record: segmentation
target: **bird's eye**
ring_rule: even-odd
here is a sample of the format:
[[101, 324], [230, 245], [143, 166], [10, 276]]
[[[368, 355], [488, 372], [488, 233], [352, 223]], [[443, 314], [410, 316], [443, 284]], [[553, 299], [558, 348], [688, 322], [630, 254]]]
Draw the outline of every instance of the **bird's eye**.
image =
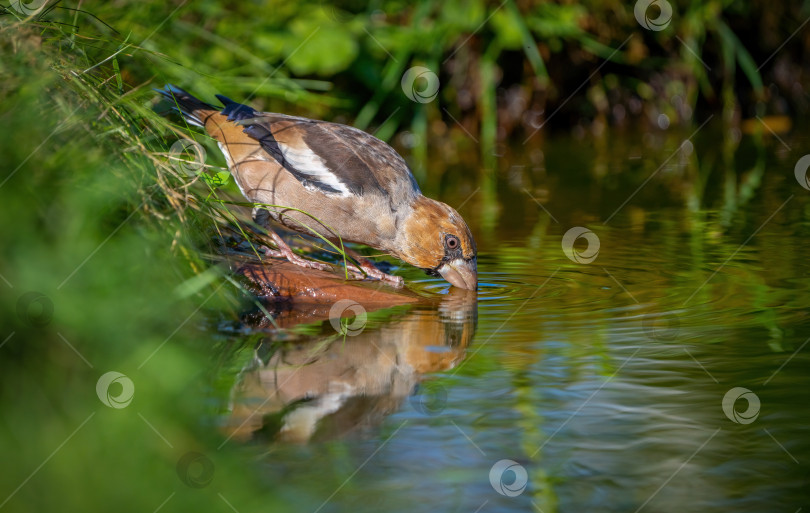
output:
[[446, 237], [445, 243], [447, 248], [452, 250], [457, 248], [460, 246], [460, 242], [458, 238], [456, 236], [450, 235]]

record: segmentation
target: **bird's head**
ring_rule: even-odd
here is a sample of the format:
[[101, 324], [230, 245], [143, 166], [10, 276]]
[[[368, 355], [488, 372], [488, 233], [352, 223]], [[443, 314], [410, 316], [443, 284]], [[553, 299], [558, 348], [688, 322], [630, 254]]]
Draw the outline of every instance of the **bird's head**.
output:
[[421, 268], [431, 275], [441, 276], [453, 285], [464, 289], [477, 290], [477, 275], [476, 246], [466, 222], [454, 209], [443, 203], [419, 195], [401, 226], [394, 252], [397, 257], [410, 264]]

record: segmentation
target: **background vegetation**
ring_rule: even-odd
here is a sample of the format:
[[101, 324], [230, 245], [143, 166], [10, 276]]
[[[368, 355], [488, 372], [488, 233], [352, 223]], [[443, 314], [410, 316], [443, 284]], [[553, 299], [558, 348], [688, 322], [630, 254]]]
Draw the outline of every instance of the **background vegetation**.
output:
[[[504, 171], [497, 157], [528, 138], [527, 151], [539, 150], [550, 132], [567, 132], [599, 142], [608, 127], [624, 130], [695, 124], [718, 112], [727, 127], [743, 126], [745, 118], [785, 115], [795, 119], [807, 113], [809, 35], [799, 28], [810, 13], [810, 2], [718, 1], [672, 2], [675, 14], [668, 28], [657, 33], [640, 27], [628, 2], [422, 1], [329, 2], [113, 1], [96, 3], [55, 1], [28, 17], [17, 3], [0, 9], [0, 204], [0, 290], [0, 405], [0, 452], [5, 455], [7, 471], [0, 474], [0, 508], [9, 511], [101, 510], [113, 504], [122, 511], [153, 511], [167, 504], [186, 510], [208, 509], [220, 490], [229, 489], [227, 500], [271, 509], [284, 490], [256, 492], [237, 452], [217, 451], [216, 431], [198, 423], [206, 363], [210, 357], [211, 334], [197, 330], [201, 308], [233, 320], [245, 295], [202, 258], [217, 225], [230, 214], [218, 202], [220, 185], [232, 190], [216, 147], [196, 134], [210, 155], [203, 179], [185, 174], [167, 159], [171, 144], [191, 133], [154, 113], [154, 88], [173, 82], [208, 99], [217, 91], [259, 108], [345, 122], [372, 131], [402, 149], [429, 192], [451, 188], [431, 160], [438, 154], [446, 165], [464, 161], [468, 179], [486, 184], [491, 204], [497, 203], [494, 176]], [[135, 411], [110, 409], [97, 402], [95, 383], [108, 370], [121, 371], [136, 383]], [[404, 96], [400, 81], [405, 70], [417, 64], [436, 72], [441, 84], [435, 102], [415, 103]], [[200, 492], [187, 481], [190, 470], [177, 467], [187, 453], [206, 449], [216, 468], [217, 487]], [[494, 208], [483, 213], [493, 223]]]

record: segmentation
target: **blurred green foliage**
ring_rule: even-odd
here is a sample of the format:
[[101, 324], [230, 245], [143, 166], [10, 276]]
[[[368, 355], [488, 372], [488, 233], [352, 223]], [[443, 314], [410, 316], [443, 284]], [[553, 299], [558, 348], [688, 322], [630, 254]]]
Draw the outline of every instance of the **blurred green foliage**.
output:
[[[118, 0], [78, 12], [63, 2], [36, 18], [42, 24], [76, 31], [73, 40], [89, 37], [99, 62], [114, 53], [117, 58], [104, 66], [120, 65], [123, 89], [147, 83], [158, 87], [170, 81], [209, 98], [220, 92], [264, 109], [347, 122], [389, 140], [397, 130], [409, 132], [403, 144], [414, 149], [414, 170], [423, 176], [430, 141], [451, 134], [473, 147], [465, 134], [474, 134], [488, 168], [497, 145], [525, 139], [539, 129], [636, 125], [660, 126], [662, 113], [673, 124], [689, 125], [713, 112], [723, 112], [730, 123], [747, 117], [784, 114], [796, 117], [808, 111], [806, 73], [801, 72], [810, 45], [805, 38], [791, 36], [810, 12], [807, 2], [778, 4], [763, 1], [671, 1], [672, 17], [661, 31], [645, 29], [635, 18], [632, 2], [609, 0], [573, 2], [462, 0], [406, 2], [397, 0], [268, 2], [199, 1], [166, 3]], [[410, 101], [402, 90], [401, 77], [414, 65], [425, 66], [437, 75], [441, 83], [437, 100], [424, 103]], [[655, 18], [657, 2], [647, 12]], [[150, 95], [145, 87], [136, 94]]]

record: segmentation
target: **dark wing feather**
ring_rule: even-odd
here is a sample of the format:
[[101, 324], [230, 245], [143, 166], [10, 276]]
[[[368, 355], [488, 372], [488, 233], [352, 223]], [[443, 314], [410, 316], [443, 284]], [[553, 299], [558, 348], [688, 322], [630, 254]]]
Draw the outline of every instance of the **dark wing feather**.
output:
[[223, 114], [228, 115], [228, 119], [244, 125], [244, 133], [261, 144], [263, 150], [306, 186], [313, 186], [328, 194], [347, 193], [359, 196], [369, 194], [381, 195], [398, 204], [400, 200], [419, 194], [419, 188], [404, 159], [392, 148], [382, 141], [358, 129], [343, 125], [278, 114], [258, 112], [249, 107], [218, 96], [225, 105]]
[[[244, 132], [249, 136], [259, 142], [262, 148], [286, 170], [290, 173], [306, 187], [314, 187], [328, 194], [339, 194], [343, 192], [325, 181], [316, 178], [299, 170], [295, 165], [286, 158], [278, 142], [274, 137], [271, 131], [261, 124], [252, 124], [245, 127]], [[358, 195], [362, 194], [362, 190], [356, 191], [349, 188], [352, 193]]]

